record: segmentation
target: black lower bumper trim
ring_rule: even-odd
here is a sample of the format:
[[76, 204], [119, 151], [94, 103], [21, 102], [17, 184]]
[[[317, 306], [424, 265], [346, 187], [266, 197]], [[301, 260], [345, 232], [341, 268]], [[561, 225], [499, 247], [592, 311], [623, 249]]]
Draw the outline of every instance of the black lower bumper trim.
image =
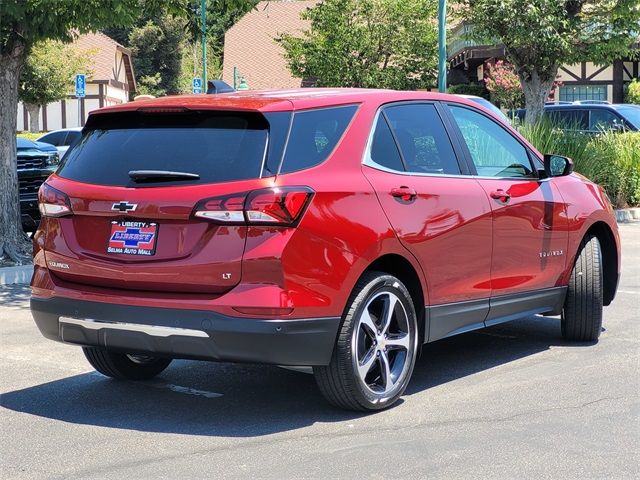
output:
[[45, 337], [62, 342], [88, 346], [98, 346], [129, 353], [149, 354], [177, 358], [263, 363], [302, 366], [327, 365], [331, 357], [340, 321], [339, 317], [296, 319], [260, 319], [232, 317], [205, 310], [189, 310], [122, 305], [57, 298], [45, 299], [31, 298], [31, 311], [36, 324]]

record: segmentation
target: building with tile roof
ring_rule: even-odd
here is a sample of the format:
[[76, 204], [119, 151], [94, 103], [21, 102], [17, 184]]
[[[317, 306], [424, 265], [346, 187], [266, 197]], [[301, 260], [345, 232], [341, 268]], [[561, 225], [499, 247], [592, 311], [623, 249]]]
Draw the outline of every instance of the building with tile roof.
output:
[[[300, 14], [306, 9], [315, 6], [318, 0], [281, 0], [279, 1], [262, 1], [252, 10], [246, 14], [226, 32], [225, 39], [223, 73], [223, 80], [229, 84], [234, 86], [234, 71], [245, 79], [250, 89], [293, 88], [303, 86], [303, 81], [290, 73], [283, 55], [284, 51], [274, 39], [283, 33], [298, 34], [309, 27], [309, 22], [301, 19]], [[240, 80], [236, 78], [236, 84]]]
[[[72, 48], [84, 52], [88, 52], [90, 56], [90, 63], [89, 68], [91, 72], [87, 79], [85, 98], [77, 99], [74, 94], [74, 86], [69, 84], [69, 94], [66, 99], [46, 105], [40, 112], [40, 129], [49, 131], [61, 128], [83, 126], [90, 111], [99, 108], [129, 101], [130, 93], [136, 91], [136, 84], [130, 51], [106, 35], [98, 32], [80, 35], [72, 44]], [[28, 130], [29, 125], [27, 110], [21, 102], [18, 108], [18, 129]]]

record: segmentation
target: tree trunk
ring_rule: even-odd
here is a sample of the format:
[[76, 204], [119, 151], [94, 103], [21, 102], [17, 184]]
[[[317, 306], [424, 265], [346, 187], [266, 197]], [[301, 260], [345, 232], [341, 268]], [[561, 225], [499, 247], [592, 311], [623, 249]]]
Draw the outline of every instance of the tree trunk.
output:
[[36, 104], [28, 103], [24, 103], [27, 110], [29, 118], [29, 128], [30, 132], [40, 132], [39, 123], [40, 105]]
[[553, 67], [550, 79], [543, 79], [537, 72], [525, 73], [519, 72], [520, 81], [524, 92], [526, 112], [525, 122], [530, 125], [536, 123], [541, 117], [544, 109], [544, 105], [548, 97], [557, 74], [557, 67]]
[[0, 265], [7, 264], [21, 264], [30, 262], [32, 248], [29, 240], [22, 228], [17, 176], [16, 141], [16, 130], [18, 99], [18, 89], [20, 73], [26, 59], [26, 50], [23, 44], [18, 43], [13, 49], [0, 53]]

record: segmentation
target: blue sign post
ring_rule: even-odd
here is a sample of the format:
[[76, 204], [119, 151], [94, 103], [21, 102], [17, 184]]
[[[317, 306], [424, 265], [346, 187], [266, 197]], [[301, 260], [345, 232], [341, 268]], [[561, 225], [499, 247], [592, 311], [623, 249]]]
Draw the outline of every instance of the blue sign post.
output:
[[78, 126], [83, 126], [84, 122], [82, 116], [82, 103], [81, 99], [86, 96], [86, 75], [82, 74], [77, 74], [75, 77], [75, 95], [77, 99], [78, 107]]
[[202, 93], [202, 90], [203, 82], [201, 78], [193, 78], [193, 83], [192, 81], [193, 88], [193, 92], [194, 94], [198, 94]]
[[83, 74], [77, 74], [75, 78], [75, 95], [77, 98], [81, 98], [86, 96], [86, 76]]

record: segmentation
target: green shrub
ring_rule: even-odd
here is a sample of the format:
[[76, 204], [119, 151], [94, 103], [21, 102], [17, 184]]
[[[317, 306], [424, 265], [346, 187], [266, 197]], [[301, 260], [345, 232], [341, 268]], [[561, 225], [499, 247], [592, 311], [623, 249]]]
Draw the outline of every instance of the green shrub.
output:
[[473, 83], [463, 84], [453, 85], [448, 88], [447, 92], [451, 94], [456, 94], [471, 95], [485, 98], [489, 100], [489, 93], [486, 89], [484, 85]]
[[542, 153], [551, 153], [568, 156], [573, 159], [576, 171], [603, 187], [606, 191], [615, 207], [621, 208], [640, 205], [640, 133], [624, 133], [608, 132], [593, 136], [586, 135], [575, 131], [555, 129], [548, 121], [542, 121], [534, 125], [524, 125], [519, 128], [520, 132]]
[[627, 88], [626, 97], [626, 102], [629, 103], [640, 104], [640, 82], [638, 79], [634, 78]]
[[31, 140], [35, 140], [43, 135], [48, 132], [32, 132], [24, 131], [26, 132], [21, 132], [17, 133], [17, 137], [24, 138]]
[[589, 143], [590, 165], [590, 175], [585, 175], [605, 188], [615, 206], [619, 207], [634, 206], [640, 205], [640, 133], [628, 133], [620, 134], [609, 132], [593, 138]]

